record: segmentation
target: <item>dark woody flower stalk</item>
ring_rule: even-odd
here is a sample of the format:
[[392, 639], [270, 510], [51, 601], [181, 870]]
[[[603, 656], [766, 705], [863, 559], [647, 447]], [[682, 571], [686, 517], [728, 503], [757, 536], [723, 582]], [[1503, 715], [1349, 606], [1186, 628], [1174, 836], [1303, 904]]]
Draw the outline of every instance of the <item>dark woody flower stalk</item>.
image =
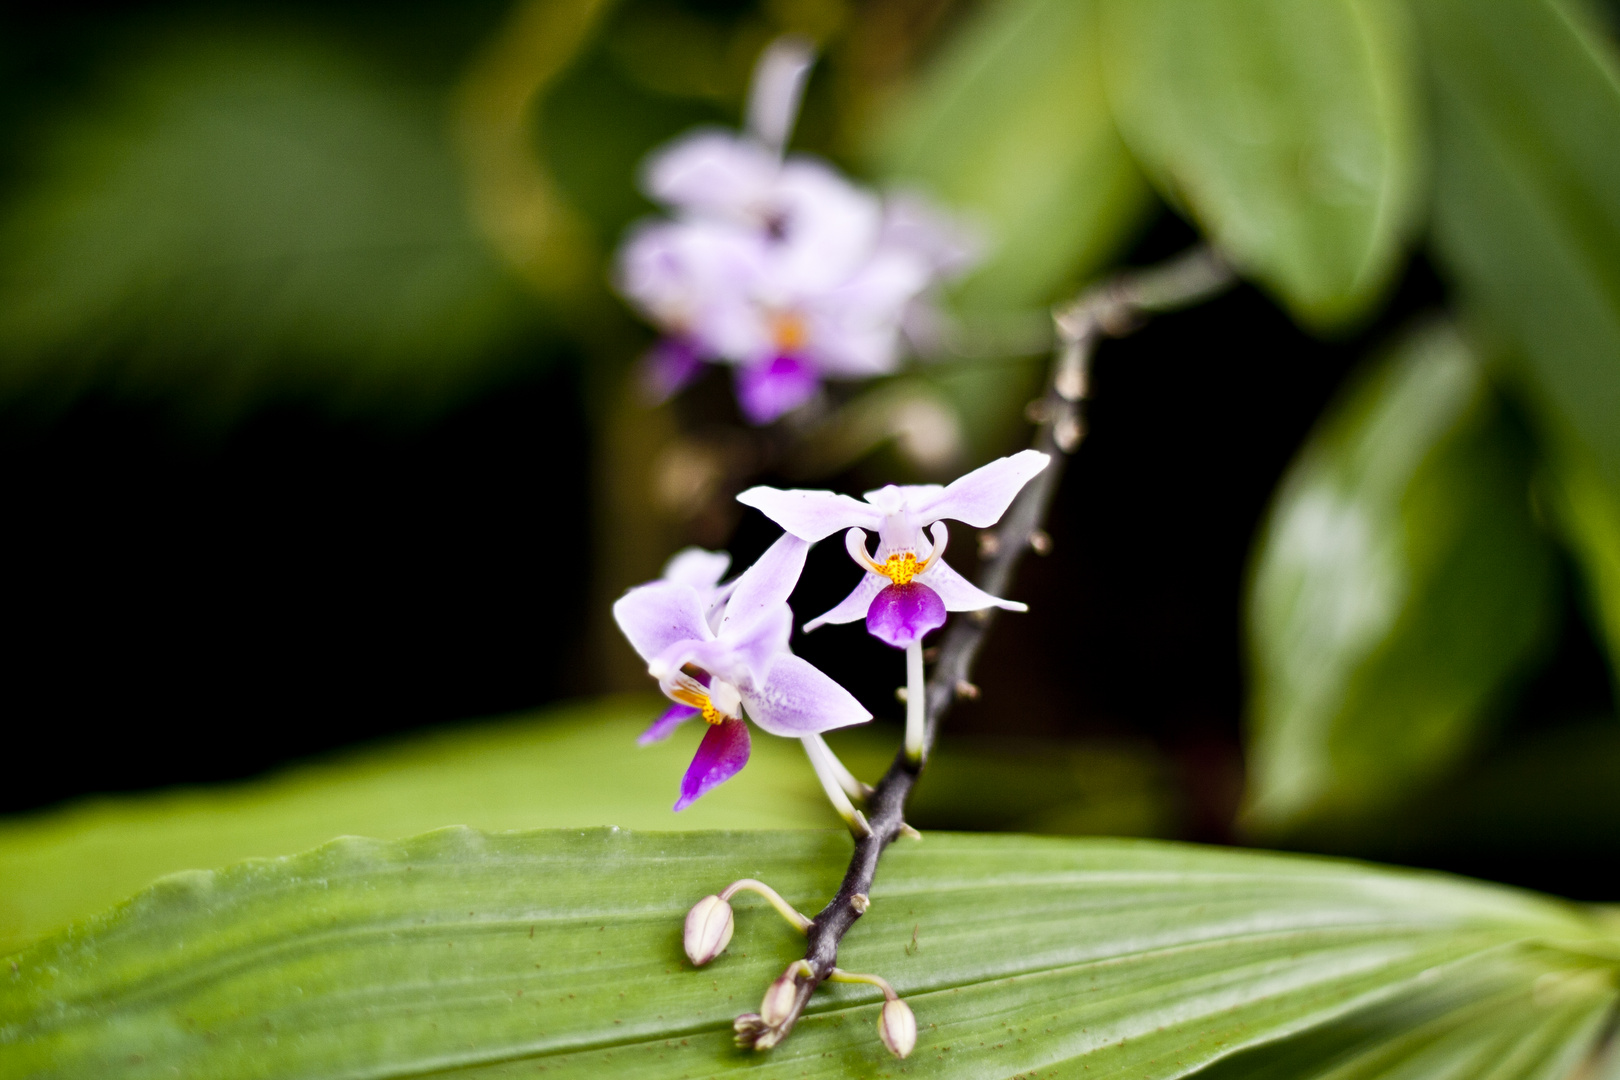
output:
[[[1236, 280], [1231, 268], [1212, 250], [1201, 246], [1154, 268], [1124, 272], [1053, 312], [1059, 346], [1045, 395], [1030, 406], [1030, 418], [1037, 424], [1033, 447], [1050, 455], [1053, 463], [1028, 482], [996, 528], [981, 537], [983, 564], [977, 585], [990, 595], [1004, 596], [1023, 552], [1032, 548], [1043, 554], [1050, 543], [1042, 527], [1061, 478], [1065, 460], [1079, 445], [1085, 431], [1082, 403], [1088, 395], [1090, 361], [1100, 338], [1126, 336], [1153, 314], [1194, 305], [1222, 292]], [[915, 759], [902, 750], [867, 799], [866, 816], [871, 832], [856, 837], [854, 851], [838, 893], [805, 929], [808, 945], [803, 961], [796, 961], [771, 989], [769, 1016], [750, 1014], [738, 1018], [736, 1030], [738, 1045], [761, 1050], [777, 1045], [789, 1034], [818, 985], [840, 973], [836, 966], [840, 942], [867, 909], [879, 859], [889, 843], [913, 830], [904, 821], [906, 802], [934, 744], [939, 725], [957, 697], [977, 696], [969, 675], [996, 612], [987, 608], [956, 620], [945, 635], [926, 691], [926, 717], [922, 754]]]

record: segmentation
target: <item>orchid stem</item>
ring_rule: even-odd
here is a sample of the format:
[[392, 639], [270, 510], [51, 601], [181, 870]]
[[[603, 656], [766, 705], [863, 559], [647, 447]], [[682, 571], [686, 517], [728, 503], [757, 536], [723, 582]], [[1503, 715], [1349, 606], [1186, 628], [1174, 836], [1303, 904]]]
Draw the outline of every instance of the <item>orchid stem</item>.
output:
[[[1100, 339], [1128, 335], [1146, 316], [1202, 303], [1233, 285], [1238, 278], [1214, 249], [1201, 244], [1156, 267], [1123, 272], [1053, 313], [1059, 344], [1045, 396], [1030, 409], [1037, 422], [1034, 446], [1052, 456], [1052, 463], [1021, 490], [997, 527], [995, 551], [983, 562], [977, 585], [991, 595], [1005, 595], [1017, 564], [1046, 519], [1067, 456], [1078, 447], [1085, 434], [1083, 406], [1088, 397], [1090, 360]], [[836, 967], [840, 943], [867, 907], [880, 858], [888, 844], [906, 832], [905, 806], [942, 719], [966, 682], [994, 618], [959, 619], [943, 634], [931, 684], [923, 684], [921, 644], [908, 648], [907, 734], [905, 746], [866, 801], [871, 823], [863, 816], [846, 874], [836, 894], [814, 919], [807, 933], [807, 960], [812, 974], [798, 982], [792, 1008], [781, 1022], [756, 1034], [755, 1049], [772, 1047], [788, 1036], [821, 980], [870, 981], [875, 977], [854, 976]], [[816, 764], [830, 797], [836, 786]], [[748, 1032], [739, 1025], [739, 1045], [747, 1044]], [[804, 740], [814, 763], [818, 759], [809, 739]]]
[[740, 891], [752, 891], [766, 899], [782, 917], [802, 933], [808, 930], [811, 920], [792, 906], [778, 893], [768, 885], [755, 879], [741, 879], [728, 886], [720, 895], [721, 900], [728, 902]]
[[865, 815], [853, 806], [843, 784], [843, 778], [848, 777], [853, 783], [854, 779], [842, 765], [819, 734], [800, 738], [808, 756], [829, 800], [858, 840], [872, 835], [872, 830]]
[[814, 739], [819, 745], [818, 749], [830, 767], [843, 791], [853, 800], [864, 800], [871, 795], [873, 788], [857, 779], [841, 761], [826, 743], [821, 734], [815, 733], [803, 738]]
[[921, 764], [925, 751], [926, 690], [924, 675], [923, 647], [920, 638], [911, 642], [906, 649], [907, 683], [907, 710], [904, 749], [907, 760], [914, 764]]
[[897, 1000], [898, 994], [885, 979], [877, 975], [853, 973], [834, 967], [828, 976], [826, 981], [872, 985], [878, 987], [883, 993], [886, 1000]]

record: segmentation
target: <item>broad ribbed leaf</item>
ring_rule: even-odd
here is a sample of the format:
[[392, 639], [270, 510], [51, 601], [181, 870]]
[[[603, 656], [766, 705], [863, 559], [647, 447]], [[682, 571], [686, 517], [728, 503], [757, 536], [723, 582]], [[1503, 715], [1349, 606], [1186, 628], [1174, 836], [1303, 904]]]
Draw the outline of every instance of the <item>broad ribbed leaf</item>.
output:
[[[796, 741], [757, 736], [749, 764], [740, 774], [677, 815], [671, 809], [680, 779], [702, 734], [693, 725], [662, 743], [640, 748], [634, 740], [665, 704], [651, 694], [580, 703], [504, 720], [428, 732], [245, 783], [91, 799], [40, 813], [0, 820], [0, 955], [5, 955], [127, 897], [164, 874], [301, 851], [341, 834], [393, 839], [456, 823], [488, 830], [602, 826], [666, 830], [811, 828], [837, 821]], [[1175, 796], [1163, 767], [1153, 756], [1132, 747], [951, 738], [936, 752], [910, 803], [910, 819], [922, 828], [967, 828], [1067, 834], [1170, 835], [1176, 827]], [[835, 732], [829, 741], [848, 766], [868, 781], [879, 777], [898, 749], [898, 729], [865, 725]]]
[[1362, 313], [1385, 286], [1398, 263], [1419, 199], [1418, 122], [1408, 32], [1402, 8], [1395, 0], [1225, 0], [1219, 3], [1184, 3], [1177, 0], [1102, 0], [1104, 65], [1110, 101], [1126, 142], [1166, 195], [1183, 206], [1242, 269], [1275, 293], [1301, 318], [1315, 327], [1330, 327]]
[[1418, 0], [1413, 7], [1420, 14], [1436, 90], [1436, 242], [1442, 259], [1480, 315], [1506, 335], [1543, 415], [1592, 459], [1611, 492], [1620, 492], [1620, 270], [1620, 85], [1614, 48], [1604, 36], [1577, 19], [1577, 6], [1545, 0]]
[[880, 126], [873, 151], [881, 170], [895, 181], [918, 184], [979, 221], [988, 230], [991, 256], [963, 288], [963, 301], [976, 306], [1024, 308], [1052, 302], [1060, 290], [1107, 263], [1141, 221], [1149, 202], [1146, 186], [1117, 135], [1102, 92], [1092, 0], [1001, 0], [967, 24]]
[[1533, 655], [1548, 630], [1554, 584], [1549, 551], [1531, 515], [1529, 448], [1493, 398], [1479, 367], [1452, 331], [1439, 325], [1413, 335], [1358, 380], [1323, 422], [1286, 478], [1260, 542], [1248, 607], [1253, 669], [1250, 819], [1259, 828], [1276, 830], [1331, 815], [1340, 828], [1438, 776], [1475, 742], [1481, 726], [1499, 706], [1500, 693]]
[[[738, 776], [678, 815], [670, 810], [700, 733], [691, 729], [650, 747], [637, 747], [636, 738], [663, 706], [661, 698], [640, 696], [556, 709], [521, 718], [425, 734], [250, 783], [96, 799], [44, 813], [0, 821], [0, 956], [125, 898], [164, 874], [304, 851], [337, 835], [356, 834], [393, 839], [456, 823], [491, 830], [617, 825], [644, 829], [815, 828], [836, 822], [799, 746], [791, 740], [756, 738], [751, 762]], [[872, 778], [894, 749], [881, 734], [856, 730], [841, 739], [852, 766]]]
[[[731, 1017], [755, 1009], [765, 986], [802, 948], [802, 940], [761, 904], [742, 900], [730, 951], [701, 972], [682, 960], [679, 926], [690, 902], [744, 874], [765, 879], [802, 909], [815, 909], [836, 885], [850, 842], [838, 833], [640, 834], [604, 831], [489, 835], [457, 828], [398, 842], [342, 839], [305, 855], [168, 878], [114, 913], [24, 952], [0, 987], [0, 1041], [13, 1074], [34, 1076], [389, 1077], [538, 1075], [698, 1077], [747, 1068], [765, 1076], [843, 1077], [896, 1071], [876, 1037], [877, 992], [845, 985], [821, 992], [793, 1037], [766, 1057], [732, 1047]], [[940, 1077], [1008, 1077], [1037, 1070], [1098, 1077], [1182, 1076], [1224, 1056], [1428, 993], [1428, 1015], [1469, 1016], [1511, 994], [1589, 1011], [1614, 999], [1593, 923], [1575, 909], [1524, 894], [1440, 877], [1325, 861], [1127, 841], [1069, 841], [935, 834], [890, 850], [867, 914], [844, 944], [844, 966], [885, 975], [914, 1007], [922, 1034], [909, 1066]], [[1559, 1038], [1581, 1052], [1591, 1030], [1572, 1018]]]

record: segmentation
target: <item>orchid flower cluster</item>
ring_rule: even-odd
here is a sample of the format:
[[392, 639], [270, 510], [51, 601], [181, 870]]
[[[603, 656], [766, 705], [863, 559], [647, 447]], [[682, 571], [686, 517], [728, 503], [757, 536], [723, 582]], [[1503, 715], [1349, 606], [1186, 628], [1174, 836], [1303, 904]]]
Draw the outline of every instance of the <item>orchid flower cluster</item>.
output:
[[[830, 801], [854, 833], [865, 836], [871, 829], [855, 803], [870, 793], [827, 747], [823, 732], [871, 720], [872, 714], [845, 688], [790, 650], [794, 616], [788, 603], [812, 545], [838, 531], [862, 576], [846, 600], [805, 624], [804, 629], [863, 621], [869, 634], [906, 654], [907, 688], [906, 754], [920, 765], [925, 743], [923, 637], [945, 624], [947, 613], [999, 608], [1021, 612], [1026, 606], [988, 594], [970, 583], [943, 561], [949, 537], [946, 519], [985, 529], [998, 522], [1022, 487], [1049, 464], [1048, 454], [1027, 450], [985, 465], [947, 485], [886, 486], [857, 499], [832, 492], [755, 487], [737, 496], [740, 503], [757, 509], [786, 530], [753, 565], [728, 583], [729, 555], [692, 548], [675, 555], [659, 580], [630, 589], [613, 607], [614, 618], [672, 705], [641, 737], [643, 744], [666, 738], [687, 721], [701, 717], [707, 730], [680, 784], [677, 812], [740, 771], [750, 755], [749, 720], [768, 734], [800, 739]], [[724, 949], [732, 933], [731, 897], [742, 888], [760, 892], [801, 932], [811, 923], [762, 883], [746, 879], [697, 903], [686, 920], [685, 948], [694, 965], [706, 964]], [[760, 1013], [738, 1018], [739, 1042], [764, 1050], [785, 1034], [783, 997], [801, 976], [795, 965], [772, 985]], [[878, 1025], [886, 1046], [903, 1058], [915, 1042], [915, 1019], [885, 981], [836, 970], [833, 978], [879, 985], [887, 999]]]
[[664, 400], [698, 376], [707, 363], [733, 366], [738, 404], [746, 420], [766, 424], [816, 398], [823, 379], [855, 379], [890, 373], [899, 365], [907, 330], [926, 325], [930, 312], [926, 296], [935, 284], [967, 269], [975, 261], [975, 246], [966, 230], [914, 195], [882, 199], [850, 183], [828, 164], [808, 156], [783, 156], [812, 60], [809, 46], [790, 37], [767, 49], [755, 71], [745, 134], [700, 129], [652, 155], [644, 170], [643, 189], [674, 216], [636, 226], [619, 254], [616, 287], [665, 335], [643, 361], [643, 381], [654, 400]]

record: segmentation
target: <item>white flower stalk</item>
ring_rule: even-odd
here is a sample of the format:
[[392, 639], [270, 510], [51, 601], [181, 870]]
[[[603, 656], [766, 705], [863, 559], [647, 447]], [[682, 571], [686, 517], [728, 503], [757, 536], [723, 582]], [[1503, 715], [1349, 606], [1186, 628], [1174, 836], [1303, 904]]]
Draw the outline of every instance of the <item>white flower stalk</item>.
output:
[[913, 1012], [887, 981], [876, 975], [852, 973], [834, 967], [828, 981], [866, 984], [876, 986], [884, 993], [885, 1001], [880, 1011], [877, 1027], [880, 1039], [888, 1050], [898, 1058], [905, 1059], [915, 1048], [917, 1037], [917, 1024]]

